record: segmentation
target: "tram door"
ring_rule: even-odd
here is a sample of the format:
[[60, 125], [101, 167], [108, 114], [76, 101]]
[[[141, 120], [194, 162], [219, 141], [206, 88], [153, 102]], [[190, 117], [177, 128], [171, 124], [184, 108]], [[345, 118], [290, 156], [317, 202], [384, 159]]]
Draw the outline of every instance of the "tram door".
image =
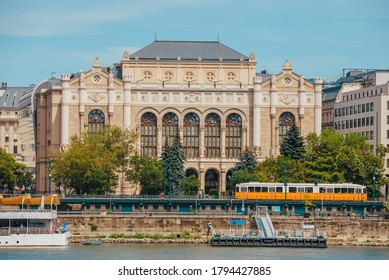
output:
[[211, 189], [215, 189], [218, 190], [219, 182], [219, 177], [218, 173], [214, 170], [208, 170], [205, 175], [205, 193], [208, 194]]

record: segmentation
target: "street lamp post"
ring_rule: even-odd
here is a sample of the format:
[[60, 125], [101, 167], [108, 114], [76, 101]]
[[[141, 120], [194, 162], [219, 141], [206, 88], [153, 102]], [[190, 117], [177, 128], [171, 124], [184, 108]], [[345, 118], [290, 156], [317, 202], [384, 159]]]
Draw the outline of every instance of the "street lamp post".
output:
[[373, 205], [375, 202], [375, 191], [376, 185], [375, 187], [376, 183], [376, 167], [374, 164], [373, 175], [372, 190], [373, 194], [372, 192], [373, 198]]
[[52, 164], [53, 160], [51, 158], [49, 161], [49, 194], [53, 193], [52, 192]]
[[284, 164], [284, 199], [285, 215], [287, 211], [287, 166], [285, 161]]

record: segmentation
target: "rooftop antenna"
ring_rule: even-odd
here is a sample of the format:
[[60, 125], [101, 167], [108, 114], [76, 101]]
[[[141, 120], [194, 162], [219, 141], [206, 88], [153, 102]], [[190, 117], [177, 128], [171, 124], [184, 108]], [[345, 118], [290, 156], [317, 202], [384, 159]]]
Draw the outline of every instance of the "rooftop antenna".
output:
[[217, 42], [219, 43], [220, 42], [219, 39], [219, 32], [217, 35]]
[[155, 31], [155, 41], [157, 41], [157, 33]]

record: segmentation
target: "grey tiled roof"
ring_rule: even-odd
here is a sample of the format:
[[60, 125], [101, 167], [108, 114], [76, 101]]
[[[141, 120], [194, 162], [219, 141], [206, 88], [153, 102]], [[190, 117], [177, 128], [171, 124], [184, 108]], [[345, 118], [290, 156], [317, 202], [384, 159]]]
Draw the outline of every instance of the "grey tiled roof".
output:
[[0, 88], [0, 109], [17, 109], [18, 107], [19, 101], [21, 97], [23, 94], [31, 89], [31, 87], [8, 87], [4, 88]]
[[324, 102], [327, 101], [335, 100], [337, 95], [338, 94], [341, 87], [342, 86], [338, 85], [336, 86], [330, 87], [323, 89], [322, 101]]
[[177, 57], [184, 61], [197, 60], [200, 56], [202, 60], [213, 61], [218, 61], [220, 57], [224, 60], [235, 61], [239, 61], [242, 59], [248, 62], [248, 57], [216, 41], [154, 41], [154, 42], [134, 53], [129, 57], [132, 59], [138, 57], [139, 60], [155, 60], [158, 56], [160, 60], [177, 60]]

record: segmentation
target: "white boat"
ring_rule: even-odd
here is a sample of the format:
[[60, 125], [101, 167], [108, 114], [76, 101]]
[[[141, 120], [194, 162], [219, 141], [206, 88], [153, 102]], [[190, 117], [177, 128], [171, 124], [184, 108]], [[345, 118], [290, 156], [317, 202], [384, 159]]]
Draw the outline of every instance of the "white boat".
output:
[[[52, 209], [53, 198], [42, 197], [40, 209], [23, 209], [24, 205], [24, 201], [28, 201], [26, 205], [31, 205], [31, 200], [34, 206], [34, 198], [30, 199], [29, 197], [22, 199], [21, 209], [0, 209], [0, 247], [29, 246], [64, 246], [68, 244], [69, 233], [66, 228], [66, 224], [59, 227], [54, 226], [57, 218], [57, 211]], [[15, 197], [11, 199], [0, 197], [0, 204], [5, 205], [17, 205], [18, 198]], [[45, 202], [46, 200], [51, 202], [50, 209], [45, 209]]]

